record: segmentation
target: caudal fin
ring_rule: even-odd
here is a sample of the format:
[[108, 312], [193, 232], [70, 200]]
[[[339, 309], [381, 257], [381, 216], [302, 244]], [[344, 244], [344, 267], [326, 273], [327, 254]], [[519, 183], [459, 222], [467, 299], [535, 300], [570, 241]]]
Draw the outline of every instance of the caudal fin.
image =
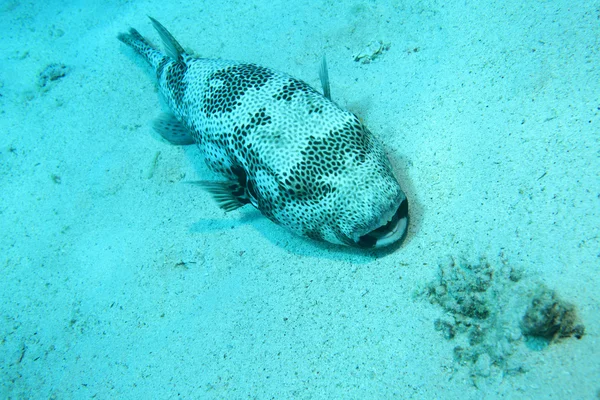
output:
[[134, 28], [131, 28], [128, 33], [120, 33], [117, 37], [120, 41], [134, 49], [138, 53], [152, 66], [156, 68], [165, 56], [158, 50]]

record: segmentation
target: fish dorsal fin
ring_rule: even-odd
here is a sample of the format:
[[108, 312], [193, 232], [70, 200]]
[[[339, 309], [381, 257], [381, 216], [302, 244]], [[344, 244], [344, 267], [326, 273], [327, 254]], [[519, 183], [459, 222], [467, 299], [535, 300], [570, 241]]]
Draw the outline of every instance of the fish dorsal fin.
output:
[[182, 54], [186, 52], [183, 48], [166, 28], [159, 22], [153, 18], [149, 17], [154, 27], [158, 32], [165, 47], [165, 50], [168, 56], [178, 61], [182, 60]]
[[328, 99], [331, 100], [330, 84], [329, 80], [327, 64], [325, 55], [323, 55], [320, 67], [319, 74], [324, 96]]

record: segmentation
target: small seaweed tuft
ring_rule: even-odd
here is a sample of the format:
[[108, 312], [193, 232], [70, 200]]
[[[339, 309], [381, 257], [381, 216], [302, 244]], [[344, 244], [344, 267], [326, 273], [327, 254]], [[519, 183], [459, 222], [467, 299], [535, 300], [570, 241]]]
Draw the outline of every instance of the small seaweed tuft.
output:
[[468, 366], [472, 379], [486, 378], [495, 372], [505, 375], [523, 373], [526, 369], [517, 356], [519, 352], [530, 350], [543, 350], [546, 346], [563, 338], [571, 337], [582, 338], [585, 328], [579, 323], [574, 306], [561, 300], [556, 292], [541, 284], [523, 279], [523, 270], [510, 266], [504, 259], [499, 267], [482, 258], [476, 263], [453, 260], [449, 263], [440, 265], [437, 279], [430, 283], [422, 293], [433, 304], [439, 305], [444, 311], [444, 315], [434, 321], [434, 327], [446, 339], [454, 342], [454, 360], [459, 366]]

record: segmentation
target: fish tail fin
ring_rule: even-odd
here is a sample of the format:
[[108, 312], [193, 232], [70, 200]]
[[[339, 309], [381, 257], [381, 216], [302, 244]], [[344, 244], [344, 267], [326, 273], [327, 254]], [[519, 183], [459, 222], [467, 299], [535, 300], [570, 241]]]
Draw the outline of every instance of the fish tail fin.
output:
[[120, 33], [117, 37], [119, 40], [133, 49], [139, 54], [153, 67], [157, 69], [159, 64], [162, 62], [165, 56], [135, 29], [131, 28], [128, 33]]

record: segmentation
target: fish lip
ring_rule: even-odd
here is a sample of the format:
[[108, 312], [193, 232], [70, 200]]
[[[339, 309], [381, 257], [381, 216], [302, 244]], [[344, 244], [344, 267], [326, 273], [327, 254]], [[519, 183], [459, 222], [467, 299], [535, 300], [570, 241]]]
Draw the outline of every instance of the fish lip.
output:
[[398, 242], [402, 242], [406, 236], [408, 225], [408, 200], [404, 198], [396, 210], [388, 212], [389, 218], [386, 214], [381, 220], [386, 221], [380, 225], [380, 226], [361, 236], [356, 241], [357, 246], [365, 248], [378, 248], [385, 247]]

